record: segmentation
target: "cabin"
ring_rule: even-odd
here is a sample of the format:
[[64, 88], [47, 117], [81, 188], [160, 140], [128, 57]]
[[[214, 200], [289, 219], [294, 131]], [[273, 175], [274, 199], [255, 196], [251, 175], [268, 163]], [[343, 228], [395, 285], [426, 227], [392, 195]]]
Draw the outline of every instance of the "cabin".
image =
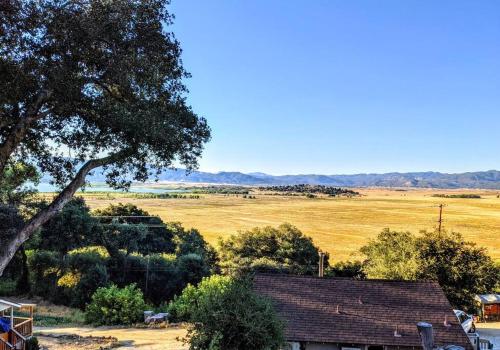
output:
[[[0, 350], [25, 350], [26, 341], [33, 336], [33, 317], [35, 305], [31, 304], [16, 303], [6, 300], [0, 299]], [[19, 312], [26, 316], [24, 317], [18, 317]]]
[[475, 296], [475, 301], [478, 307], [478, 313], [481, 321], [487, 322], [488, 321], [500, 321], [500, 294], [484, 294]]
[[253, 281], [254, 291], [272, 301], [278, 314], [285, 321], [285, 337], [289, 350], [422, 350], [422, 343], [417, 327], [418, 322], [426, 322], [432, 324], [435, 346], [455, 345], [467, 350], [473, 350], [471, 342], [462, 327], [439, 284], [432, 282], [376, 280], [357, 280], [346, 278], [327, 278], [278, 274], [256, 274]]

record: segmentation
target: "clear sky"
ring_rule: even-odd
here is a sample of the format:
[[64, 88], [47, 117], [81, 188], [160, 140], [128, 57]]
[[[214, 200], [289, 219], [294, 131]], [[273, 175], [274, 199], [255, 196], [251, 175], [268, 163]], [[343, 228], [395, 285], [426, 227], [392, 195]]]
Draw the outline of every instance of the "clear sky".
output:
[[200, 163], [200, 171], [259, 171], [276, 174], [318, 173], [329, 174], [401, 171], [432, 171], [455, 172], [500, 169], [500, 1], [368, 0], [172, 0], [171, 10], [176, 17], [173, 29], [184, 50], [183, 61], [192, 78], [187, 81], [190, 92], [188, 100], [196, 112], [206, 117], [213, 130], [213, 137]]

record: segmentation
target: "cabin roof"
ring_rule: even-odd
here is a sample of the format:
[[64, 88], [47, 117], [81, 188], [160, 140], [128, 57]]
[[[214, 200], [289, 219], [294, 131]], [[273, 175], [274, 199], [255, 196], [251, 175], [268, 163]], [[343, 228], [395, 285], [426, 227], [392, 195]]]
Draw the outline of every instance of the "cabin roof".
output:
[[[382, 280], [356, 280], [345, 278], [324, 278], [278, 274], [257, 274], [254, 278], [254, 290], [272, 300], [279, 316], [285, 321], [285, 337], [287, 341], [397, 346], [422, 347], [416, 324], [421, 321], [430, 322], [433, 326], [436, 345], [441, 346], [454, 344], [468, 349], [472, 348], [470, 342], [439, 285], [433, 282], [394, 281]], [[445, 318], [449, 326], [445, 327]], [[395, 330], [401, 336], [395, 336]]]

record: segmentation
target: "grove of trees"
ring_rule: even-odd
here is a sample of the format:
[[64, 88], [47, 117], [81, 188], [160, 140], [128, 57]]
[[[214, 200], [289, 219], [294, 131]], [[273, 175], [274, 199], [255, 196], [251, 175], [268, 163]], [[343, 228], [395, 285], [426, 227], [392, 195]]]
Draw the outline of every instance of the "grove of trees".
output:
[[[57, 303], [75, 307], [84, 308], [89, 302], [93, 294], [98, 288], [114, 284], [119, 287], [124, 287], [134, 283], [142, 290], [145, 300], [152, 304], [161, 304], [171, 299], [189, 284], [196, 284], [204, 277], [218, 271], [216, 252], [204, 240], [198, 231], [192, 229], [186, 230], [178, 223], [164, 223], [157, 217], [150, 216], [147, 212], [132, 205], [113, 205], [91, 213], [83, 199], [77, 197], [68, 203], [63, 210], [41, 227], [23, 247], [5, 271], [4, 280], [10, 280], [11, 291], [4, 287], [0, 292], [9, 293], [29, 292]], [[155, 224], [119, 222], [120, 220], [131, 216], [137, 221], [142, 217]], [[19, 271], [26, 271], [26, 277], [20, 276]]]

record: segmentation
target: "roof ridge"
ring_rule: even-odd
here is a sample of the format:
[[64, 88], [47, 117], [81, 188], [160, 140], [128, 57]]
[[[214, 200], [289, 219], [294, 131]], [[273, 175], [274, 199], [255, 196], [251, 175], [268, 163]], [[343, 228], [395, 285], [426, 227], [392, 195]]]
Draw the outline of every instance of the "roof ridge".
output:
[[345, 280], [349, 281], [370, 282], [378, 282], [411, 283], [423, 283], [439, 284], [438, 281], [428, 279], [416, 280], [390, 279], [376, 278], [362, 279], [358, 279], [350, 277], [330, 276], [321, 277], [314, 275], [302, 275], [283, 273], [262, 272], [258, 272], [253, 276], [271, 276], [275, 277], [277, 276], [281, 277], [294, 278], [304, 279], [329, 280]]

